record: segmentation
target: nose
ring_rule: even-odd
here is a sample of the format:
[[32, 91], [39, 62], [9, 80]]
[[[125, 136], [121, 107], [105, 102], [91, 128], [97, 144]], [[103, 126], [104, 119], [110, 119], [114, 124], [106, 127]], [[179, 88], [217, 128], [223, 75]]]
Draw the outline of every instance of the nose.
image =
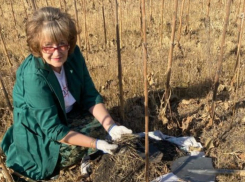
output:
[[58, 47], [54, 48], [53, 56], [55, 54], [60, 54], [61, 50], [60, 52], [59, 47]]

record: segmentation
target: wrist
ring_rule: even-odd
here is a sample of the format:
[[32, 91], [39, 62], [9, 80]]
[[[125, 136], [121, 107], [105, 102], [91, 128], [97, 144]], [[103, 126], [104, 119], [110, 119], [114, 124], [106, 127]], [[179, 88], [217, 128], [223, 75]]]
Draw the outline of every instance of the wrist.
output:
[[112, 124], [113, 125], [115, 123], [111, 118], [110, 120], [106, 120], [102, 122], [104, 123], [102, 124], [105, 130], [108, 131]]
[[97, 139], [92, 139], [90, 143], [90, 148], [96, 148]]
[[107, 130], [108, 134], [110, 132], [112, 128], [116, 126], [116, 124], [114, 123], [110, 125]]

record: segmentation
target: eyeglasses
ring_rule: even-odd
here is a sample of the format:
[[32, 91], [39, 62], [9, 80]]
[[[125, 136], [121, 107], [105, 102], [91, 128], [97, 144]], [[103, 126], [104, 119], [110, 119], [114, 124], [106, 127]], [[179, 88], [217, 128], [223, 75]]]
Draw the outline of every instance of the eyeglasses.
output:
[[57, 50], [61, 52], [63, 52], [69, 50], [70, 46], [66, 44], [64, 45], [60, 45], [56, 47], [51, 46], [43, 47], [42, 46], [42, 51], [45, 53], [50, 54], [54, 53], [55, 50]]

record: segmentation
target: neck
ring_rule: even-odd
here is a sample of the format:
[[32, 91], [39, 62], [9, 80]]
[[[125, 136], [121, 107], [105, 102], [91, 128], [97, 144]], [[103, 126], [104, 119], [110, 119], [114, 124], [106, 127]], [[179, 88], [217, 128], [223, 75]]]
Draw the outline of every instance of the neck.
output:
[[53, 71], [54, 71], [60, 74], [61, 72], [62, 67], [52, 67]]

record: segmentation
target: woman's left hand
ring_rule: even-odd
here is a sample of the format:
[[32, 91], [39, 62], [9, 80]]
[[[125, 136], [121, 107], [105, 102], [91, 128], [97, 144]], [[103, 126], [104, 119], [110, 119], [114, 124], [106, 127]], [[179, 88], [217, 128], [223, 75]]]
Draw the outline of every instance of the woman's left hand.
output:
[[117, 149], [118, 145], [114, 144], [110, 144], [104, 140], [96, 140], [96, 148], [99, 150], [103, 151], [104, 153], [108, 153], [112, 155], [113, 155], [113, 151], [115, 151]]
[[111, 126], [110, 127], [108, 131], [109, 135], [113, 138], [111, 139], [114, 140], [120, 139], [123, 134], [132, 134], [132, 130], [129, 129], [124, 126], [118, 126], [115, 124], [114, 124]]

